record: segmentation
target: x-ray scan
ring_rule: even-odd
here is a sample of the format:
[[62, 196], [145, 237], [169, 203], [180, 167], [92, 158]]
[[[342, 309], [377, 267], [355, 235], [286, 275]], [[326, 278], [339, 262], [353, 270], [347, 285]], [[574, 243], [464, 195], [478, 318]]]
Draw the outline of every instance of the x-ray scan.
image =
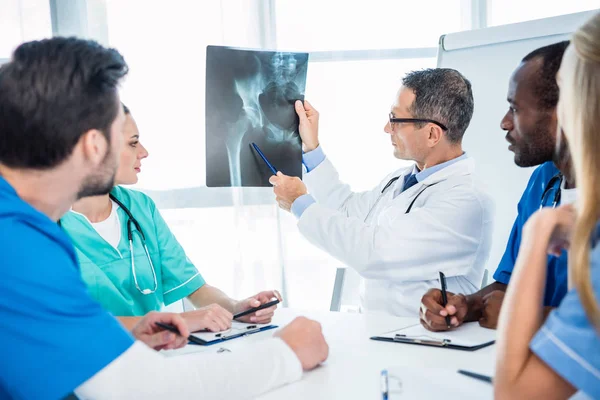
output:
[[298, 117], [293, 106], [296, 100], [304, 100], [308, 60], [308, 54], [238, 49], [228, 47], [208, 46], [206, 66], [206, 182], [208, 187], [270, 187], [268, 179], [273, 173], [252, 145], [256, 144], [273, 167], [287, 175], [302, 177], [302, 159], [301, 142], [298, 130]]

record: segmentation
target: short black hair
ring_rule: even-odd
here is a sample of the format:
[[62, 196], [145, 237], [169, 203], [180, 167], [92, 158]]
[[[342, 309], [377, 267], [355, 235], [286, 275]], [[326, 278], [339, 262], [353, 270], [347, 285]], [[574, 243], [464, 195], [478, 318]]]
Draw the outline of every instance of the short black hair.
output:
[[569, 44], [569, 41], [563, 41], [536, 49], [523, 58], [521, 62], [527, 62], [532, 60], [541, 59], [542, 64], [537, 75], [532, 83], [534, 86], [533, 90], [535, 95], [539, 102], [539, 106], [545, 110], [553, 109], [557, 106], [559, 97], [559, 88], [556, 81], [556, 76], [560, 67], [563, 56]]
[[418, 118], [432, 119], [443, 124], [447, 127], [446, 136], [451, 143], [460, 143], [464, 134], [470, 123], [474, 109], [474, 100], [470, 81], [459, 72], [453, 69], [445, 68], [435, 68], [409, 72], [402, 81], [403, 86], [414, 91], [415, 97], [411, 110], [413, 117]]
[[124, 113], [127, 115], [131, 114], [130, 109], [123, 103], [121, 103], [123, 108]]
[[0, 67], [0, 163], [12, 168], [47, 169], [58, 165], [68, 158], [82, 135], [92, 129], [100, 130], [110, 143], [110, 128], [119, 111], [117, 87], [119, 82], [128, 72], [128, 66], [119, 52], [114, 49], [108, 49], [93, 41], [74, 38], [55, 37], [38, 41], [27, 42], [16, 48], [10, 61]]

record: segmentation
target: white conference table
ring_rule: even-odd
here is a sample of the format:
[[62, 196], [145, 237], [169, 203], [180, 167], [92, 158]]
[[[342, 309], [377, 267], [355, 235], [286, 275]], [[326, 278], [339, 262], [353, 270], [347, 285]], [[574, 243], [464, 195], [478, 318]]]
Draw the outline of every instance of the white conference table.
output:
[[[329, 358], [323, 365], [312, 371], [305, 373], [301, 381], [276, 389], [259, 397], [260, 400], [289, 399], [381, 399], [380, 384], [380, 374], [382, 369], [397, 371], [400, 379], [411, 379], [415, 381], [423, 381], [423, 394], [419, 393], [419, 399], [453, 398], [444, 395], [445, 391], [441, 381], [448, 379], [456, 380], [463, 389], [468, 391], [468, 398], [493, 398], [492, 385], [456, 374], [457, 369], [464, 369], [486, 375], [493, 375], [495, 359], [495, 345], [472, 352], [407, 344], [372, 341], [370, 337], [389, 331], [412, 325], [419, 322], [411, 318], [401, 318], [378, 314], [362, 314], [331, 312], [303, 311], [292, 309], [278, 309], [273, 322], [281, 327], [300, 315], [319, 321], [322, 325], [324, 334], [330, 348]], [[168, 352], [167, 356], [176, 356], [192, 352], [216, 352], [221, 346], [234, 352], [259, 340], [271, 337], [276, 330], [271, 330], [226, 342], [221, 345], [207, 346], [189, 345], [182, 349]], [[391, 395], [390, 399], [415, 398], [404, 396], [399, 392]]]

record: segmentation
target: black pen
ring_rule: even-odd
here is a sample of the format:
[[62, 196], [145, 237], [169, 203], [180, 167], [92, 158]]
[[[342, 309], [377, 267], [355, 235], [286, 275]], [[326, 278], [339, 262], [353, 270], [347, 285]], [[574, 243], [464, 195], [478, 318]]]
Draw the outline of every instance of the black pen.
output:
[[175, 326], [159, 322], [155, 322], [155, 325], [168, 331], [175, 333], [180, 336], [182, 336], [178, 329]]
[[[447, 304], [447, 296], [446, 279], [444, 274], [440, 270], [439, 274], [441, 286], [442, 296], [442, 305], [445, 307]], [[445, 320], [448, 328], [451, 328], [451, 323], [450, 316], [446, 314]]]
[[[174, 333], [180, 336], [183, 336], [175, 326], [159, 322], [156, 322], [155, 325], [166, 330]], [[196, 338], [191, 335], [186, 339], [193, 342], [197, 342]], [[196, 333], [206, 333], [213, 332], [207, 329], [203, 329], [205, 330], [197, 331]], [[216, 332], [215, 337], [221, 337], [223, 333], [217, 333]]]
[[466, 376], [479, 380], [489, 383], [493, 383], [492, 377], [491, 377], [484, 375], [479, 374], [464, 370], [458, 370], [457, 372]]
[[281, 300], [277, 299], [270, 302], [260, 305], [260, 306], [249, 309], [234, 315], [233, 318], [234, 320], [253, 313], [260, 310], [271, 307], [279, 303], [280, 301]]

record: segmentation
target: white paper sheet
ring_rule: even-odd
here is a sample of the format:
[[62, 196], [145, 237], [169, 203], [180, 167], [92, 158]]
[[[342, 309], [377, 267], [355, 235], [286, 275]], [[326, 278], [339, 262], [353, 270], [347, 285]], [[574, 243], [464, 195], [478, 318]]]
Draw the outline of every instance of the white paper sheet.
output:
[[[489, 383], [478, 380], [459, 374], [454, 370], [431, 368], [405, 367], [389, 367], [388, 372], [389, 400], [413, 399], [426, 400], [454, 399], [469, 400], [478, 400], [493, 399], [493, 385]], [[473, 371], [485, 375], [487, 371], [477, 371]]]

